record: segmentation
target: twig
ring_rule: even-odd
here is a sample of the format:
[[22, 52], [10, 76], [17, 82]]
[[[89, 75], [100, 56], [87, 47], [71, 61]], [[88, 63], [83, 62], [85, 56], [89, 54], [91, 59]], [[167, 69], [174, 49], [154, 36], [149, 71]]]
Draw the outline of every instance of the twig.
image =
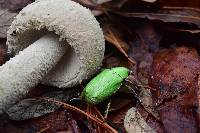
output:
[[116, 130], [110, 126], [109, 125], [98, 118], [94, 117], [96, 116], [91, 115], [76, 107], [65, 103], [61, 101], [58, 101], [58, 100], [46, 97], [42, 98], [40, 98], [46, 100], [50, 102], [52, 102], [59, 105], [62, 105], [63, 107], [64, 108], [75, 111], [76, 112], [82, 114], [86, 116], [97, 123], [101, 126], [109, 131], [109, 132], [114, 133], [118, 133], [117, 130]]

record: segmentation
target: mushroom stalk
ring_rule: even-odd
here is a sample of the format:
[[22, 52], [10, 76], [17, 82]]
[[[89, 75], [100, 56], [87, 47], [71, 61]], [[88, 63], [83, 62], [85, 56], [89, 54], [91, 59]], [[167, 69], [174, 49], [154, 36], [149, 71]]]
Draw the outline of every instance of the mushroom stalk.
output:
[[36, 86], [47, 74], [58, 62], [67, 50], [67, 45], [62, 44], [58, 39], [58, 36], [51, 34], [47, 34], [36, 41], [13, 58], [0, 67], [0, 113], [2, 113], [2, 111], [10, 106], [16, 102], [21, 98], [27, 93], [30, 91], [30, 88]]

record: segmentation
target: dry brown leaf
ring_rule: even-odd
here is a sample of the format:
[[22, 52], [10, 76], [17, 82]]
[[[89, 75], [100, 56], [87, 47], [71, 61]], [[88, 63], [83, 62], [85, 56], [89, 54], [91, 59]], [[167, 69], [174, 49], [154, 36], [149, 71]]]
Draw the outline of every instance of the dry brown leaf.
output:
[[14, 18], [17, 14], [15, 13], [10, 12], [8, 9], [5, 9], [0, 7], [0, 38], [6, 38], [7, 34], [7, 30], [9, 27]]
[[94, 2], [98, 4], [101, 4], [112, 1], [113, 0], [91, 0]]
[[164, 6], [166, 7], [162, 7], [156, 10], [147, 10], [146, 12], [144, 8], [144, 10], [132, 11], [119, 11], [108, 9], [106, 10], [113, 12], [111, 13], [117, 14], [121, 16], [130, 17], [147, 18], [151, 20], [160, 20], [164, 22], [177, 22], [192, 23], [196, 25], [200, 28], [200, 10], [195, 8], [185, 7], [170, 7]]
[[110, 20], [106, 20], [102, 22], [103, 24], [102, 29], [103, 27], [104, 34], [106, 41], [110, 42], [112, 44], [127, 58], [132, 64], [136, 64], [136, 63], [133, 59], [129, 58], [128, 54], [127, 53], [129, 46], [124, 40], [120, 31], [121, 30], [116, 27], [110, 22], [108, 21]]
[[141, 0], [146, 2], [153, 3], [157, 1], [158, 0]]
[[123, 5], [127, 3], [129, 0], [113, 0], [113, 1], [109, 3], [104, 5], [104, 6], [108, 6], [108, 7], [120, 9], [122, 6], [123, 8]]
[[136, 108], [132, 107], [133, 108], [130, 108], [126, 114], [126, 115], [124, 119], [124, 126], [127, 132], [130, 133], [156, 133], [156, 131], [151, 128], [147, 123], [144, 118], [143, 118], [139, 112]]
[[103, 10], [98, 10], [97, 7], [104, 3], [111, 1], [112, 0], [73, 0], [73, 1], [77, 2], [86, 7], [90, 8], [94, 16], [98, 16], [102, 14], [103, 14]]
[[140, 88], [141, 90], [139, 98], [142, 105], [146, 110], [148, 112], [152, 114], [155, 118], [159, 120], [160, 119], [159, 114], [155, 107], [153, 103], [152, 95], [149, 89], [147, 89], [143, 87]]
[[35, 0], [0, 0], [0, 7], [1, 7], [14, 11], [20, 10], [27, 5], [34, 1]]
[[159, 116], [158, 112], [155, 107], [153, 103], [152, 95], [150, 89], [148, 89], [148, 86], [145, 86], [140, 83], [137, 80], [134, 75], [129, 75], [127, 79], [124, 81], [126, 81], [126, 85], [130, 90], [131, 92], [135, 94], [135, 96], [138, 100], [145, 110], [147, 112], [154, 116], [158, 121], [160, 119]]
[[177, 7], [177, 6], [182, 7], [189, 7], [196, 8], [200, 8], [200, 1], [198, 0], [158, 0], [158, 1], [161, 7], [162, 6], [166, 6]]

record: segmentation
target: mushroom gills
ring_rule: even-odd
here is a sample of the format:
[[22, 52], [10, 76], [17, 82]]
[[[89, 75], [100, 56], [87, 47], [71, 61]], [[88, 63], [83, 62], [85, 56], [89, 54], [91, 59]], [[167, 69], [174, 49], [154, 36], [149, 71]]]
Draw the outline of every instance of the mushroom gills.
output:
[[59, 38], [57, 35], [53, 34], [47, 34], [42, 37], [26, 48], [22, 51], [19, 52], [19, 54], [12, 58], [4, 64], [5, 65], [0, 66], [0, 113], [1, 115], [2, 111], [6, 109], [16, 102], [28, 93], [32, 87], [36, 86], [47, 74], [59, 61], [65, 53], [68, 47], [68, 45], [62, 44], [65, 42], [59, 42]]

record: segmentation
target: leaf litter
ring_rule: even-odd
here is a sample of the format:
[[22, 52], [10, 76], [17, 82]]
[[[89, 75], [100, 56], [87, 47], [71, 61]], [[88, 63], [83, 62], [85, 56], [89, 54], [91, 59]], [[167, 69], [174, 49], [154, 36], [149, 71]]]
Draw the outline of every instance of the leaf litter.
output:
[[[105, 58], [103, 62], [103, 67], [108, 68], [116, 66], [124, 66], [135, 72], [129, 80], [133, 84], [125, 83], [135, 92], [127, 91], [125, 86], [121, 87], [119, 92], [114, 95], [111, 99], [111, 106], [106, 118], [102, 118], [110, 99], [99, 105], [92, 106], [85, 106], [84, 101], [71, 101], [69, 99], [78, 98], [79, 92], [75, 92], [71, 93], [63, 90], [59, 91], [48, 91], [44, 93], [47, 95], [37, 95], [33, 92], [26, 98], [16, 104], [7, 111], [8, 117], [5, 114], [0, 117], [1, 122], [0, 126], [0, 131], [9, 132], [56, 132], [60, 131], [81, 132], [87, 132], [91, 131], [96, 132], [115, 132], [119, 131], [124, 132], [130, 132], [134, 131], [143, 132], [156, 132], [160, 133], [173, 132], [199, 132], [200, 113], [199, 74], [199, 59], [200, 41], [199, 37], [200, 25], [200, 4], [197, 0], [185, 1], [176, 0], [174, 1], [159, 1], [139, 0], [135, 1], [127, 0], [100, 0], [96, 1], [92, 0], [74, 0], [85, 6], [90, 8], [97, 17], [103, 29], [106, 41], [106, 49]], [[31, 2], [30, 0], [10, 1], [1, 0], [0, 17], [0, 60], [1, 66], [10, 57], [6, 52], [5, 38], [7, 29], [11, 23], [14, 16], [26, 5]], [[76, 87], [81, 91], [88, 81]], [[124, 97], [119, 93], [123, 93]]]

